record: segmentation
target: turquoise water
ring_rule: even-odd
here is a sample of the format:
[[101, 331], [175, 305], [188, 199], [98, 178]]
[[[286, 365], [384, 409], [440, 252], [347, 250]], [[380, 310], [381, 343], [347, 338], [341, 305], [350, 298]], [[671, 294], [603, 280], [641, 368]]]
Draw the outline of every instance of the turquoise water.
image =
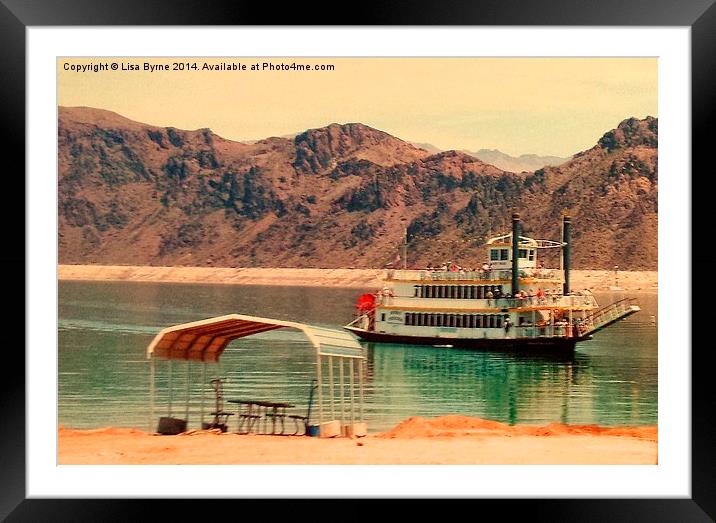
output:
[[[573, 424], [630, 425], [657, 424], [657, 296], [637, 293], [643, 311], [595, 335], [593, 340], [579, 344], [573, 357], [559, 359], [408, 345], [369, 344], [364, 416], [371, 431], [386, 430], [409, 416], [434, 416], [456, 413], [516, 424], [568, 423]], [[109, 426], [155, 428], [157, 416], [166, 415], [168, 370], [166, 362], [157, 367], [157, 409], [154, 421], [149, 416], [149, 368], [144, 351], [158, 331], [168, 326], [230, 313], [255, 315], [338, 328], [352, 319], [353, 305], [361, 290], [290, 287], [181, 284], [59, 282], [58, 410], [60, 424], [71, 429]], [[294, 403], [296, 413], [305, 414], [311, 378], [316, 375], [313, 349], [298, 331], [279, 330], [234, 341], [223, 355], [221, 366], [207, 365], [207, 381], [216, 374], [226, 377], [225, 396], [259, 398]], [[181, 361], [172, 365], [173, 415], [185, 415], [187, 365]], [[201, 394], [201, 365], [189, 368], [190, 426], [198, 423]], [[623, 296], [597, 293], [597, 298], [602, 306]], [[206, 412], [210, 410], [208, 388]]]

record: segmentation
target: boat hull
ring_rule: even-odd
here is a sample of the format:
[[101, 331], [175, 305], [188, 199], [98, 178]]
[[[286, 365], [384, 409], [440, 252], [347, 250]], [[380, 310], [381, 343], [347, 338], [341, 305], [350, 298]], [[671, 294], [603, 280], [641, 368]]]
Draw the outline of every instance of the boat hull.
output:
[[574, 338], [556, 337], [488, 339], [484, 338], [459, 338], [399, 335], [369, 331], [353, 327], [344, 327], [363, 340], [370, 342], [404, 344], [412, 344], [438, 346], [450, 346], [458, 348], [490, 351], [561, 352], [573, 352], [577, 342], [588, 340], [591, 336]]

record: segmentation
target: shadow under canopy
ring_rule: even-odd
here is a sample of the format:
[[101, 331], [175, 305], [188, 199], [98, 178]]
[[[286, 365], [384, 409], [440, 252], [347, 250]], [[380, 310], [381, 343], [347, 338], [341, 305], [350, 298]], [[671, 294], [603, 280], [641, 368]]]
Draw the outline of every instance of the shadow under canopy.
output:
[[[198, 363], [202, 365], [201, 381], [202, 389], [201, 422], [204, 426], [204, 391], [206, 384], [206, 363], [220, 363], [220, 357], [233, 340], [281, 328], [291, 328], [303, 332], [315, 351], [319, 429], [319, 435], [327, 437], [364, 431], [363, 416], [363, 380], [365, 369], [365, 351], [353, 335], [347, 332], [294, 322], [235, 314], [231, 314], [165, 328], [159, 332], [147, 347], [146, 356], [150, 363], [150, 386], [151, 420], [155, 420], [155, 368], [157, 360], [168, 361], [169, 418], [172, 410], [172, 363], [177, 360], [186, 362], [186, 414], [184, 422], [188, 422], [189, 410], [191, 363]], [[347, 413], [345, 406], [346, 401], [349, 405]], [[325, 419], [330, 412], [330, 421]], [[338, 383], [334, 382], [337, 373]], [[335, 404], [340, 403], [340, 410]], [[356, 395], [356, 380], [358, 390]]]

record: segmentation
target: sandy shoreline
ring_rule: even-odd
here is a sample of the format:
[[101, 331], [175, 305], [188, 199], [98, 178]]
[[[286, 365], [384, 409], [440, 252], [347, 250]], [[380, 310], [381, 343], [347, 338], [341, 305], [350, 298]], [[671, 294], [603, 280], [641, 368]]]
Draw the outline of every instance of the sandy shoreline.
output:
[[[272, 285], [359, 288], [379, 288], [385, 271], [381, 269], [307, 269], [285, 268], [234, 268], [188, 267], [120, 266], [87, 265], [58, 265], [58, 280], [196, 283], [251, 285]], [[619, 271], [615, 282], [615, 271], [597, 270], [573, 270], [571, 276], [571, 287], [577, 290], [588, 288], [594, 291], [609, 291], [618, 284], [621, 289], [629, 291], [654, 292], [658, 290], [657, 271]]]
[[280, 436], [221, 434], [210, 431], [197, 431], [175, 436], [160, 436], [134, 429], [106, 428], [91, 430], [75, 430], [60, 428], [58, 432], [58, 464], [305, 464], [381, 464], [385, 465], [418, 464], [657, 464], [657, 428], [653, 426], [643, 427], [622, 427], [572, 426], [557, 424], [542, 426], [510, 426], [496, 422], [461, 416], [444, 416], [430, 419], [409, 418], [390, 431], [357, 439], [345, 438], [323, 439], [300, 436]]

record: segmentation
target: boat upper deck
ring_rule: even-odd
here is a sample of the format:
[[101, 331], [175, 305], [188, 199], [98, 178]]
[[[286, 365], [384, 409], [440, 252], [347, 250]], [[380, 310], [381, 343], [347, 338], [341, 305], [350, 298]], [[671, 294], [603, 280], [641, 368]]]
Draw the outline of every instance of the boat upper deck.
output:
[[[460, 270], [456, 271], [430, 270], [412, 270], [408, 269], [396, 270], [387, 270], [385, 282], [413, 282], [417, 283], [440, 282], [467, 282], [478, 283], [482, 282], [505, 283], [511, 282], [512, 270], [476, 270], [470, 271]], [[562, 272], [556, 269], [521, 269], [518, 277], [522, 280], [539, 281], [543, 280], [552, 283], [563, 283]]]

